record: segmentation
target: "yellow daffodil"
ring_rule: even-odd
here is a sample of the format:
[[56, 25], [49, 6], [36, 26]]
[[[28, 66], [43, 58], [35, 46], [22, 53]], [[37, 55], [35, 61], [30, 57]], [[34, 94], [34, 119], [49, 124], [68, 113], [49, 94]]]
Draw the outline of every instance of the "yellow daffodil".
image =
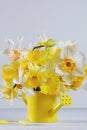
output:
[[8, 64], [2, 66], [2, 78], [3, 78], [5, 82], [8, 86], [13, 84], [12, 81], [15, 77], [17, 80], [18, 76], [18, 71], [19, 63], [17, 62], [12, 62]]
[[42, 82], [41, 81], [41, 74], [37, 72], [29, 72], [28, 82], [27, 80], [28, 85], [32, 87], [33, 88], [37, 86], [40, 86]]
[[12, 62], [9, 64], [7, 64], [2, 67], [2, 77], [5, 79], [13, 78], [13, 77], [17, 76], [18, 72], [18, 68], [19, 64], [18, 62]]
[[38, 49], [34, 50], [33, 52], [33, 50], [29, 51], [28, 54], [28, 58], [30, 62], [34, 64], [35, 63], [36, 64], [40, 63], [37, 61], [40, 61], [42, 57], [43, 53], [43, 51]]
[[27, 80], [26, 79], [26, 84], [29, 84], [27, 85], [33, 88], [41, 85], [42, 81], [42, 72], [36, 67], [31, 64], [29, 64], [28, 67], [30, 68], [29, 72], [26, 73], [25, 76]]
[[6, 88], [8, 87], [4, 88], [2, 92], [2, 96], [6, 98], [8, 100], [12, 100], [13, 98], [17, 98], [18, 96], [18, 88]]
[[60, 92], [60, 79], [59, 75], [58, 75], [55, 73], [47, 73], [47, 78], [44, 86], [41, 86], [41, 92], [45, 94], [54, 95], [58, 95]]
[[35, 44], [39, 45], [40, 48], [40, 46], [43, 47], [52, 47], [56, 45], [56, 41], [54, 39], [50, 38], [49, 39], [40, 37], [40, 41]]
[[35, 65], [41, 66], [45, 65], [52, 56], [52, 54], [49, 49], [45, 50], [35, 49], [36, 50], [32, 50], [28, 52], [28, 61], [32, 63], [33, 64], [37, 64]]

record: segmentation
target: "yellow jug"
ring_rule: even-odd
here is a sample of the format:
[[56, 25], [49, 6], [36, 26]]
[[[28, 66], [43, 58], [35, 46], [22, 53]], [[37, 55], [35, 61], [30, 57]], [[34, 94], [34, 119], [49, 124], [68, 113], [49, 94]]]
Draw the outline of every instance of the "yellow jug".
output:
[[51, 115], [49, 111], [51, 107], [52, 108], [54, 105], [57, 105], [57, 97], [56, 96], [52, 96], [43, 94], [38, 94], [34, 96], [29, 96], [28, 98], [27, 111], [28, 116], [27, 114], [28, 117], [26, 118], [31, 122], [53, 122], [57, 121], [57, 113], [52, 114]]
[[68, 95], [64, 94], [61, 97], [60, 103], [57, 103], [57, 96], [46, 95], [44, 94], [38, 93], [32, 96], [29, 96], [27, 100], [27, 119], [23, 121], [19, 121], [20, 124], [29, 124], [30, 122], [33, 123], [39, 123], [52, 122], [56, 122], [58, 119], [57, 113], [60, 108], [65, 105], [67, 106], [71, 105], [71, 101], [72, 101], [70, 97]]

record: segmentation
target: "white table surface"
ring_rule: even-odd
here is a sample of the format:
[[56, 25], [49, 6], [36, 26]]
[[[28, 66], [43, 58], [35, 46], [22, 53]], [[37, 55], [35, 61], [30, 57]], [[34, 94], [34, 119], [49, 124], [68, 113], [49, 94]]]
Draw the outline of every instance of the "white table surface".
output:
[[59, 121], [55, 123], [30, 123], [30, 124], [25, 126], [21, 125], [20, 125], [16, 122], [20, 119], [25, 119], [26, 117], [26, 110], [20, 109], [14, 110], [16, 109], [8, 110], [10, 109], [5, 110], [4, 109], [0, 110], [0, 119], [5, 119], [9, 121], [12, 121], [12, 124], [8, 125], [0, 125], [0, 130], [87, 130], [87, 109], [62, 109], [58, 114]]
[[9, 125], [0, 125], [0, 130], [87, 130], [87, 121], [85, 122], [73, 121], [75, 122], [70, 121], [72, 122], [68, 121], [66, 122], [64, 121], [60, 121], [56, 123], [44, 123], [38, 124], [40, 123], [37, 124], [33, 123], [35, 124], [30, 124], [26, 126], [19, 125], [18, 123], [14, 122], [13, 124]]

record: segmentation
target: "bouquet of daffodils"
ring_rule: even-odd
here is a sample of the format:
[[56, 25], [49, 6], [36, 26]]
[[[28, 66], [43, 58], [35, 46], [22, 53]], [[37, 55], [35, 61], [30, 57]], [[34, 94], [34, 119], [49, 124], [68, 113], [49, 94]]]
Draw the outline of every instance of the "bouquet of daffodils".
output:
[[85, 57], [83, 53], [79, 51], [78, 50], [75, 43], [71, 41], [69, 41], [65, 44], [60, 41], [58, 43], [53, 39], [49, 38], [49, 39], [40, 38], [40, 40], [29, 48], [28, 47], [24, 48], [23, 49], [21, 45], [23, 38], [22, 36], [19, 36], [17, 40], [17, 41], [16, 45], [12, 40], [8, 39], [9, 48], [4, 50], [2, 53], [7, 55], [9, 57], [10, 61], [8, 64], [4, 64], [2, 67], [2, 74], [3, 84], [4, 82], [2, 89], [2, 96], [8, 100], [11, 100], [15, 98], [20, 98], [20, 96], [25, 103], [26, 103], [27, 95], [32, 94], [42, 93], [46, 95], [50, 95], [60, 97], [62, 94], [71, 90], [75, 90], [76, 91], [82, 84], [87, 82], [87, 66], [85, 62]]

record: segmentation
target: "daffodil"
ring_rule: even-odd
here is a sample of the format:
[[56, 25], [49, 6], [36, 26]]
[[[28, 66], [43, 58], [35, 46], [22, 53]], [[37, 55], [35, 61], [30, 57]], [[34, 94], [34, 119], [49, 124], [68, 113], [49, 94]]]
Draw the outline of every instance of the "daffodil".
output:
[[13, 79], [14, 86], [15, 84], [14, 89], [16, 87], [23, 90], [26, 80], [26, 78], [25, 78], [23, 69], [20, 67], [19, 66], [18, 74], [18, 78], [14, 79], [16, 78]]
[[59, 95], [61, 90], [59, 89], [61, 89], [60, 86], [61, 82], [60, 81], [60, 77], [57, 73], [53, 72], [48, 72], [46, 73], [45, 71], [46, 75], [45, 77], [46, 77], [45, 85], [42, 85], [41, 88], [41, 92], [45, 94], [54, 95]]
[[24, 75], [24, 71], [20, 66], [19, 68], [18, 75], [18, 79], [13, 79], [14, 87], [13, 85], [14, 90], [15, 88], [20, 89], [21, 89], [21, 93], [20, 96], [21, 96], [24, 103], [27, 104], [27, 95], [25, 91], [26, 89], [25, 90], [26, 86], [26, 83], [25, 85], [26, 79]]
[[43, 52], [42, 50], [36, 49], [37, 50], [32, 51], [34, 50], [29, 51], [28, 54], [28, 59], [31, 63], [36, 64], [40, 64], [38, 61], [42, 58]]
[[27, 74], [28, 78], [27, 82], [29, 86], [33, 88], [41, 85], [42, 82], [41, 73], [37, 71], [32, 72], [34, 71], [30, 71], [28, 75]]
[[[76, 47], [75, 43], [69, 42], [70, 43], [66, 44], [57, 51], [56, 52], [54, 55], [54, 59], [55, 59], [57, 60], [54, 60], [57, 65], [57, 73], [62, 76], [63, 79], [67, 85], [71, 84], [71, 82], [73, 82], [78, 75], [80, 77], [84, 76], [83, 66], [85, 63], [85, 58], [84, 54], [77, 50]], [[58, 58], [58, 60], [56, 59]]]
[[40, 36], [39, 39], [40, 37], [40, 41], [35, 44], [38, 45], [34, 47], [34, 49], [42, 47], [47, 47], [45, 48], [50, 47], [54, 47], [56, 45], [56, 41], [54, 39], [50, 38], [49, 39], [45, 38], [44, 38]]
[[15, 77], [17, 80], [18, 76], [18, 72], [19, 64], [18, 62], [11, 62], [11, 63], [3, 65], [2, 68], [2, 77], [7, 86], [12, 86], [13, 84], [13, 82], [12, 82]]
[[18, 88], [13, 89], [15, 88], [9, 88], [5, 87], [7, 88], [3, 88], [2, 92], [2, 96], [8, 100], [11, 100], [18, 97]]
[[21, 55], [23, 48], [22, 50], [21, 45], [23, 38], [23, 36], [19, 36], [17, 40], [17, 41], [16, 45], [11, 39], [8, 39], [7, 43], [11, 46], [10, 47], [6, 49], [1, 53], [7, 55], [8, 55], [9, 58], [13, 61], [15, 61], [19, 59]]
[[32, 50], [28, 52], [28, 61], [32, 63], [33, 64], [35, 64], [39, 66], [42, 66], [46, 64], [52, 56], [52, 54], [49, 50], [45, 50], [35, 49], [36, 50]]
[[27, 78], [26, 82], [27, 86], [33, 88], [41, 85], [42, 81], [42, 79], [41, 74], [42, 74], [38, 68], [34, 66], [30, 63], [28, 64], [29, 70], [25, 75], [26, 80]]

